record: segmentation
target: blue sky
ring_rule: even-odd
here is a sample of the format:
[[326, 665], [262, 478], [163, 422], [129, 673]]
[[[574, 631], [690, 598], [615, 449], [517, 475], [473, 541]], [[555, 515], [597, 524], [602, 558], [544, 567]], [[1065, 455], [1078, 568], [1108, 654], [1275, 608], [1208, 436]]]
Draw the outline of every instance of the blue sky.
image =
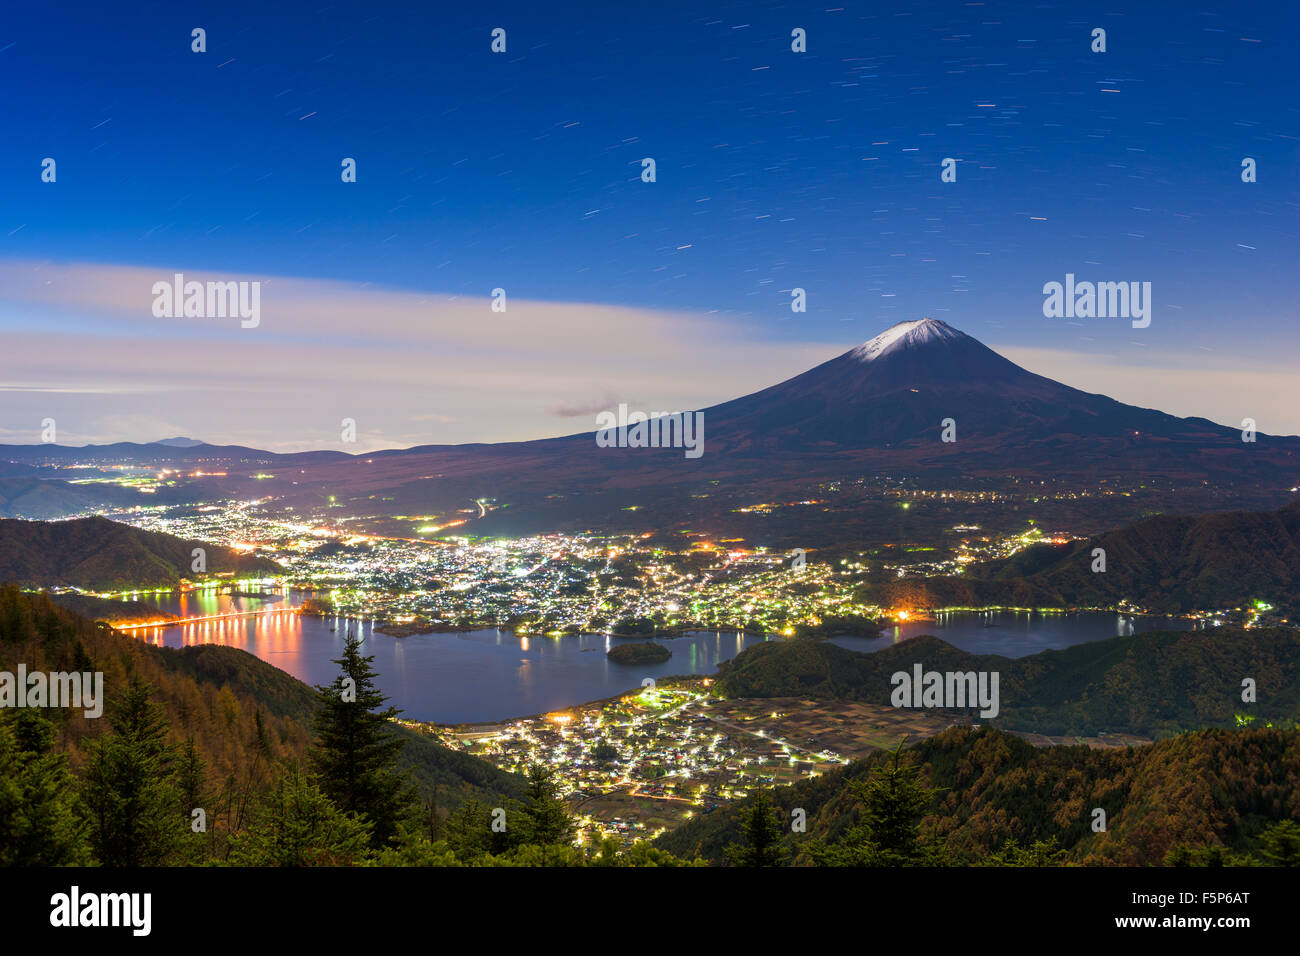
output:
[[[1300, 432], [1299, 394], [1275, 386], [1300, 357], [1296, 290], [1300, 169], [1295, 4], [859, 4], [677, 3], [606, 8], [477, 3], [467, 10], [383, 3], [315, 5], [126, 4], [127, 13], [59, 4], [13, 10], [0, 27], [5, 149], [0, 152], [0, 262], [13, 270], [99, 267], [166, 279], [174, 272], [328, 282], [410, 304], [401, 352], [427, 348], [430, 367], [493, 360], [493, 342], [458, 337], [473, 318], [437, 316], [502, 286], [514, 302], [604, 305], [618, 321], [584, 323], [592, 347], [535, 369], [526, 359], [547, 328], [502, 330], [497, 367], [536, 387], [439, 396], [369, 397], [373, 444], [527, 437], [580, 430], [554, 410], [613, 400], [703, 403], [801, 371], [793, 362], [831, 356], [898, 321], [930, 315], [944, 319], [1041, 372], [1115, 397], [1233, 423], [1253, 410], [1262, 430]], [[329, 444], [331, 431], [296, 405], [302, 382], [239, 384], [241, 350], [302, 346], [313, 333], [277, 323], [270, 293], [261, 327], [237, 333], [147, 323], [150, 297], [97, 304], [41, 296], [38, 282], [21, 295], [0, 289], [0, 334], [24, 359], [0, 364], [0, 440], [22, 441], [45, 410], [83, 440], [163, 437], [122, 432], [176, 427], [205, 438], [289, 446]], [[1044, 319], [1041, 286], [1065, 277], [1152, 282], [1153, 324], [1140, 332], [1121, 319]], [[68, 350], [91, 348], [121, 369], [142, 356], [142, 343], [192, 343], [212, 336], [223, 365], [185, 372], [184, 388], [162, 376], [133, 398]], [[367, 339], [365, 317], [336, 316], [319, 328], [320, 368], [374, 382], [393, 359]], [[218, 414], [251, 388], [270, 423], [262, 436]], [[665, 314], [688, 362], [644, 342]], [[791, 313], [789, 288], [808, 290], [808, 313]], [[957, 183], [940, 183], [942, 158], [959, 158]], [[357, 159], [358, 182], [340, 182], [341, 158]], [[57, 183], [40, 182], [40, 160], [57, 159]], [[207, 53], [190, 52], [191, 28], [207, 30]], [[1241, 183], [1240, 161], [1257, 160], [1258, 183]], [[507, 30], [507, 53], [489, 51], [493, 27]], [[792, 28], [806, 29], [808, 53], [790, 51]], [[1107, 30], [1107, 53], [1090, 52], [1094, 27]], [[640, 181], [645, 156], [656, 158], [657, 182]], [[417, 424], [435, 403], [449, 421]], [[747, 369], [725, 368], [746, 347]], [[118, 321], [139, 304], [141, 322]]]

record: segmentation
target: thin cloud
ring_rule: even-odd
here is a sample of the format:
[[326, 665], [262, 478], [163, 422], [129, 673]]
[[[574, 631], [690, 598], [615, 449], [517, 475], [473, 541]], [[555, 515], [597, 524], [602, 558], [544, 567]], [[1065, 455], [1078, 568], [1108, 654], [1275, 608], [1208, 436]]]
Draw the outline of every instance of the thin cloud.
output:
[[[621, 393], [643, 396], [648, 408], [699, 408], [765, 387], [836, 355], [843, 345], [762, 341], [744, 324], [688, 313], [581, 302], [548, 302], [509, 297], [506, 313], [492, 312], [490, 297], [448, 296], [336, 281], [224, 273], [198, 269], [0, 261], [0, 380], [31, 385], [0, 412], [3, 425], [31, 427], [50, 416], [96, 441], [151, 440], [163, 435], [122, 431], [107, 415], [142, 423], [158, 411], [159, 396], [130, 390], [168, 391], [167, 414], [184, 422], [174, 430], [210, 441], [282, 449], [320, 447], [362, 451], [399, 444], [513, 441], [572, 433], [555, 419], [580, 418], [594, 407], [591, 390], [574, 384], [618, 381]], [[190, 281], [262, 281], [259, 327], [242, 329], [237, 319], [169, 319], [152, 316], [152, 283], [169, 282], [176, 271]], [[77, 389], [114, 393], [111, 403], [78, 401]], [[357, 421], [357, 443], [341, 443], [342, 419]]]
[[[587, 401], [570, 401], [554, 403], [547, 405], [545, 410], [550, 416], [568, 419], [594, 416], [600, 412], [614, 408], [619, 404], [618, 399], [611, 397], [606, 397], [602, 399]], [[629, 402], [632, 406], [637, 403]]]

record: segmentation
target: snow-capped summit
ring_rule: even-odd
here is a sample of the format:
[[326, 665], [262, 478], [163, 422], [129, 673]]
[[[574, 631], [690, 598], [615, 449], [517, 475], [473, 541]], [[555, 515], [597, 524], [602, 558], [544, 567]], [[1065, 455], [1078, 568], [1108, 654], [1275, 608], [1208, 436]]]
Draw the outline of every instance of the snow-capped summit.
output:
[[851, 356], [865, 362], [873, 361], [887, 352], [938, 342], [955, 340], [966, 337], [962, 333], [943, 322], [932, 318], [925, 318], [918, 320], [910, 320], [896, 324], [850, 352]]
[[1028, 372], [947, 323], [929, 317], [895, 324], [870, 340], [788, 380], [748, 396], [707, 409], [715, 435], [734, 434], [761, 435], [769, 449], [811, 445], [822, 448], [888, 446], [908, 439], [950, 417], [960, 416], [968, 435], [1010, 429], [1009, 423], [1039, 416], [1042, 409], [1070, 407], [1079, 393]]

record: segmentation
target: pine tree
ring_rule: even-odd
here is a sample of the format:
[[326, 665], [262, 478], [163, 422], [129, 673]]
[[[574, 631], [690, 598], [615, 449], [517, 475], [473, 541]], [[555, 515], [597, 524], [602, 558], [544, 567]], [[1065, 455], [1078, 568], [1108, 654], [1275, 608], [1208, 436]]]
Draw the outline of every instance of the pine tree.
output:
[[707, 867], [706, 861], [699, 859], [685, 860], [656, 847], [644, 840], [637, 840], [630, 847], [624, 848], [617, 837], [610, 836], [597, 840], [595, 847], [588, 854], [585, 865], [596, 867]]
[[[189, 832], [184, 836], [190, 860], [195, 863], [202, 858], [204, 845], [213, 843], [216, 835], [215, 821], [217, 816], [211, 793], [207, 785], [207, 764], [195, 744], [194, 738], [189, 736], [180, 751], [176, 763], [176, 786], [181, 810], [191, 821]], [[212, 827], [209, 831], [193, 832], [194, 811], [201, 809], [205, 828]]]
[[527, 799], [523, 806], [508, 814], [507, 821], [508, 842], [512, 846], [529, 845], [544, 846], [567, 846], [573, 843], [575, 826], [567, 806], [560, 797], [551, 772], [542, 765], [531, 765], [527, 772]]
[[494, 834], [491, 828], [493, 810], [475, 798], [469, 797], [448, 816], [444, 829], [446, 842], [460, 862], [470, 862], [496, 851], [505, 849], [504, 840], [500, 834]]
[[1180, 844], [1169, 850], [1164, 859], [1164, 865], [1171, 867], [1204, 867], [1208, 868], [1231, 867], [1242, 867], [1256, 865], [1250, 857], [1229, 851], [1220, 845], [1207, 845], [1195, 847]]
[[260, 706], [254, 713], [255, 728], [254, 733], [254, 745], [256, 752], [269, 762], [273, 756], [270, 741], [266, 730]]
[[920, 820], [932, 802], [932, 793], [919, 783], [919, 767], [902, 763], [901, 746], [894, 751], [887, 769], [872, 775], [865, 786], [860, 787], [858, 792], [865, 808], [864, 822], [870, 833], [872, 842], [883, 854], [897, 857], [900, 861], [917, 859], [920, 840]]
[[316, 687], [322, 703], [314, 722], [315, 737], [309, 760], [318, 777], [321, 789], [341, 811], [357, 813], [370, 823], [375, 847], [388, 843], [395, 836], [399, 819], [411, 804], [414, 796], [405, 776], [395, 769], [396, 755], [405, 742], [392, 733], [388, 722], [401, 711], [393, 707], [383, 707], [387, 699], [374, 684], [376, 673], [372, 668], [373, 656], [362, 656], [359, 641], [349, 632], [342, 657], [334, 661], [342, 671], [329, 687]]
[[903, 762], [903, 744], [899, 743], [888, 763], [875, 767], [866, 782], [854, 781], [850, 788], [860, 805], [860, 823], [851, 829], [834, 845], [814, 844], [809, 847], [810, 854], [819, 865], [880, 867], [891, 866], [942, 865], [948, 861], [943, 846], [924, 844], [921, 840], [920, 825], [938, 790], [925, 787], [920, 780], [920, 766]]
[[371, 840], [369, 823], [356, 814], [340, 811], [308, 776], [295, 768], [281, 777], [269, 793], [248, 830], [232, 838], [231, 863], [242, 866], [325, 866], [352, 865], [362, 861], [368, 852]]
[[174, 782], [173, 749], [167, 742], [167, 725], [162, 706], [151, 700], [151, 687], [133, 678], [123, 698], [111, 707], [112, 732], [92, 743], [83, 792], [91, 816], [91, 839], [97, 859], [105, 866], [152, 866], [165, 864], [187, 829], [188, 809], [183, 814]]
[[1260, 837], [1261, 846], [1260, 855], [1269, 866], [1300, 867], [1300, 825], [1293, 820], [1283, 820], [1272, 825], [1263, 832]]
[[54, 749], [54, 727], [43, 717], [33, 710], [21, 710], [13, 717], [0, 715], [0, 866], [46, 866], [85, 865], [91, 862], [90, 846], [85, 834], [83, 808], [77, 798], [75, 781], [68, 769], [65, 756]]
[[194, 738], [190, 736], [187, 740], [178, 757], [176, 767], [176, 781], [182, 807], [191, 811], [195, 808], [206, 808], [208, 792], [206, 782], [206, 762], [195, 746]]
[[1066, 855], [1066, 851], [1058, 846], [1056, 837], [1054, 836], [1045, 841], [1036, 841], [1028, 846], [1022, 846], [1017, 840], [1006, 840], [1001, 849], [992, 853], [976, 865], [986, 866], [1027, 867], [1061, 866]]
[[439, 806], [437, 800], [437, 786], [435, 782], [433, 793], [423, 804], [424, 814], [423, 820], [424, 828], [424, 836], [431, 842], [436, 842], [441, 838], [442, 824]]
[[781, 822], [766, 791], [760, 789], [740, 811], [743, 842], [730, 845], [725, 850], [726, 856], [734, 867], [771, 867], [784, 865], [788, 858], [788, 849], [781, 844], [783, 834]]

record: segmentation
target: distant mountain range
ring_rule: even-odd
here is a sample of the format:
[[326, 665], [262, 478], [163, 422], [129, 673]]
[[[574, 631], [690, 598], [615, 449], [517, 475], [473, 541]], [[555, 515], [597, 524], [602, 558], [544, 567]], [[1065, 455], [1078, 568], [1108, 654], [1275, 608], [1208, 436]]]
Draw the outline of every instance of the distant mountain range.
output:
[[33, 519], [56, 519], [72, 514], [117, 508], [127, 508], [145, 503], [144, 496], [133, 489], [102, 483], [86, 485], [37, 476], [0, 478], [0, 517], [17, 517]]
[[284, 571], [273, 561], [204, 542], [192, 542], [161, 533], [142, 530], [103, 518], [96, 517], [56, 522], [0, 520], [0, 583], [11, 582], [30, 587], [75, 587], [99, 590], [129, 589], [174, 586], [182, 577], [194, 579], [204, 576], [192, 570], [192, 549], [204, 548], [207, 574], [229, 573], [275, 575]]
[[[679, 448], [598, 448], [594, 431], [552, 439], [497, 444], [429, 445], [352, 455], [334, 451], [283, 454], [236, 446], [165, 443], [70, 447], [46, 445], [0, 447], [0, 458], [18, 464], [130, 461], [229, 473], [203, 479], [206, 492], [273, 494], [300, 507], [334, 498], [401, 515], [460, 509], [477, 499], [493, 499], [511, 506], [466, 518], [477, 534], [515, 533], [679, 520], [724, 524], [740, 496], [781, 495], [816, 483], [881, 475], [914, 476], [959, 483], [1053, 480], [1090, 485], [1169, 487], [1167, 500], [1190, 512], [1236, 507], [1278, 507], [1300, 480], [1300, 438], [1257, 434], [1255, 442], [1243, 442], [1240, 429], [1123, 404], [1031, 373], [942, 321], [926, 319], [898, 324], [866, 343], [769, 389], [704, 409], [704, 454], [692, 460]], [[1118, 493], [1112, 501], [1091, 503], [1131, 519]], [[252, 474], [270, 467], [276, 478], [254, 482]], [[634, 504], [647, 510], [632, 518], [625, 509]]]

